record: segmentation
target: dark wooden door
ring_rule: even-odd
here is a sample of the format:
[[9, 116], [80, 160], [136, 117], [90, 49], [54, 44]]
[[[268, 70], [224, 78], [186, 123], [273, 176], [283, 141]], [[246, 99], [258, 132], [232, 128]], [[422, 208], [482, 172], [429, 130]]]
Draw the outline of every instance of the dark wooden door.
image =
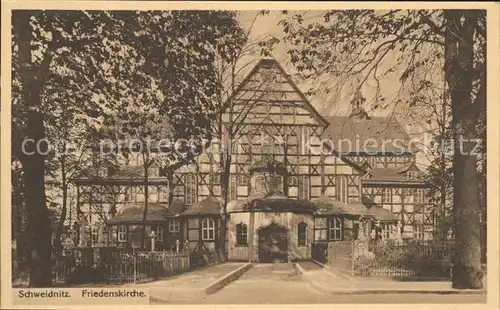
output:
[[259, 233], [259, 261], [262, 262], [272, 263], [273, 262], [288, 262], [287, 243], [287, 232], [286, 228], [280, 226], [273, 223], [267, 227], [260, 230]]
[[326, 264], [326, 263], [328, 259], [328, 244], [326, 243], [316, 243], [311, 246], [312, 253], [312, 259], [324, 264]]

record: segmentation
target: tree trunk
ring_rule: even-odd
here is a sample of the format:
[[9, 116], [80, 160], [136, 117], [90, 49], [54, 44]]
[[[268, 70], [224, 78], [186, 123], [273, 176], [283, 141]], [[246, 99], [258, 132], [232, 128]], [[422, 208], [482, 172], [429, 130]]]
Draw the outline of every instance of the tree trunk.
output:
[[477, 162], [477, 156], [471, 152], [475, 143], [470, 140], [476, 137], [475, 131], [477, 120], [472, 103], [473, 47], [474, 17], [464, 15], [463, 11], [453, 10], [445, 10], [445, 16], [447, 29], [445, 35], [445, 76], [450, 91], [452, 106], [452, 121], [454, 141], [453, 174], [454, 204], [453, 209], [455, 241], [455, 250], [453, 264], [452, 284], [454, 288], [465, 289], [475, 289], [482, 288], [480, 229], [477, 172], [476, 168]]
[[[33, 147], [30, 152], [35, 151], [34, 155], [25, 155], [22, 160], [26, 187], [27, 228], [30, 247], [30, 287], [46, 287], [51, 286], [52, 282], [51, 249], [51, 226], [50, 219], [46, 203], [45, 188], [44, 184], [45, 168], [44, 156], [37, 154]], [[44, 139], [44, 127], [41, 113], [36, 111], [30, 111], [28, 116], [26, 132], [26, 137], [32, 139], [36, 142]]]
[[23, 102], [28, 108], [24, 138], [29, 139], [24, 152], [16, 150], [20, 157], [24, 174], [26, 190], [27, 232], [29, 242], [30, 276], [30, 287], [47, 287], [52, 285], [51, 250], [51, 225], [46, 202], [44, 177], [45, 173], [45, 156], [38, 152], [36, 146], [39, 145], [41, 151], [45, 151], [47, 146], [42, 143], [37, 144], [45, 138], [45, 131], [41, 109], [41, 93], [42, 87], [36, 76], [44, 73], [33, 67], [31, 59], [31, 50], [32, 30], [30, 24], [30, 12], [18, 12], [12, 17], [17, 37], [20, 68], [19, 72], [21, 77]]
[[149, 193], [148, 184], [149, 177], [148, 173], [149, 163], [149, 156], [146, 155], [148, 154], [143, 154], [144, 168], [144, 196], [145, 194], [144, 200], [143, 221], [141, 236], [141, 249], [145, 249], [145, 242], [147, 237], [146, 234], [146, 225], [148, 209], [148, 197]]
[[231, 132], [232, 128], [226, 128], [224, 135], [223, 130], [222, 118], [220, 120], [220, 137], [225, 137], [225, 148], [221, 152], [220, 156], [220, 160], [222, 164], [221, 187], [222, 208], [221, 213], [221, 220], [219, 236], [218, 245], [219, 250], [223, 253], [224, 259], [227, 259], [226, 254], [226, 246], [227, 224], [227, 208], [229, 192], [230, 182], [230, 169], [231, 163], [232, 141], [232, 134]]
[[54, 248], [55, 253], [59, 256], [62, 252], [62, 243], [61, 238], [62, 232], [66, 218], [67, 212], [68, 187], [66, 176], [66, 168], [64, 156], [61, 161], [62, 184], [62, 207], [60, 220], [57, 227]]

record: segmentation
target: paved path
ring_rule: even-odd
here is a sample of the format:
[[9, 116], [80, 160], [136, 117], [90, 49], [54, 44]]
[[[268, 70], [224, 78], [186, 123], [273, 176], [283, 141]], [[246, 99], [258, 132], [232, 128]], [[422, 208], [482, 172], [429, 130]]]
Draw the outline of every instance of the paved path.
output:
[[254, 266], [237, 280], [227, 286], [220, 291], [201, 300], [199, 303], [210, 304], [235, 304], [256, 303], [260, 304], [307, 303], [318, 303], [322, 294], [318, 292], [306, 282], [301, 279], [301, 275], [292, 263], [287, 264], [254, 264]]
[[[470, 291], [468, 292], [453, 289], [451, 281], [400, 281], [389, 278], [363, 277], [347, 277], [338, 275], [335, 271], [327, 268], [321, 268], [314, 267], [312, 262], [300, 262], [297, 267], [305, 274], [305, 279], [315, 287], [325, 292], [348, 292], [364, 290], [368, 293], [385, 290], [397, 292], [406, 291], [432, 292], [445, 291], [449, 293], [474, 293]], [[486, 278], [484, 278], [484, 290], [486, 290]]]
[[218, 279], [232, 271], [244, 265], [246, 263], [223, 263], [225, 264], [216, 265], [193, 271], [169, 278], [149, 283], [135, 284], [127, 284], [123, 287], [134, 287], [149, 288], [152, 301], [158, 300], [156, 301], [163, 303], [190, 303], [202, 298], [205, 296], [203, 289]]
[[[319, 291], [302, 279], [301, 275], [293, 264], [255, 264], [253, 268], [248, 271], [237, 280], [216, 293], [189, 303], [196, 304], [290, 304], [367, 303], [486, 303], [486, 295], [448, 295], [428, 294], [424, 295], [418, 294], [377, 294], [355, 295], [336, 295]], [[310, 268], [317, 270], [314, 266]]]

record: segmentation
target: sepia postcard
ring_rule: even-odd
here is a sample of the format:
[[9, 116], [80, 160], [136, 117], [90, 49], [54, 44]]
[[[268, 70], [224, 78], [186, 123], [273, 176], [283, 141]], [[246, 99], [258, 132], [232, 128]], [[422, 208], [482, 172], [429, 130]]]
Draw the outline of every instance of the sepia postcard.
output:
[[499, 209], [499, 4], [491, 2], [336, 2], [2, 1], [1, 142], [1, 308], [164, 307], [302, 307], [498, 309]]

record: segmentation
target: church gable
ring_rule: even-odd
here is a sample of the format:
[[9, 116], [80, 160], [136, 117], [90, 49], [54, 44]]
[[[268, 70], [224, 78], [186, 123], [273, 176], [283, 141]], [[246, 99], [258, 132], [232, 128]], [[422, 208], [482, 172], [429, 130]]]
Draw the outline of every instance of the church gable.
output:
[[274, 59], [261, 59], [242, 82], [230, 99], [230, 103], [226, 113], [223, 118], [224, 122], [234, 123], [255, 124], [270, 124], [293, 125], [297, 124], [323, 127], [328, 125], [327, 120], [320, 115], [313, 107], [284, 70]]

